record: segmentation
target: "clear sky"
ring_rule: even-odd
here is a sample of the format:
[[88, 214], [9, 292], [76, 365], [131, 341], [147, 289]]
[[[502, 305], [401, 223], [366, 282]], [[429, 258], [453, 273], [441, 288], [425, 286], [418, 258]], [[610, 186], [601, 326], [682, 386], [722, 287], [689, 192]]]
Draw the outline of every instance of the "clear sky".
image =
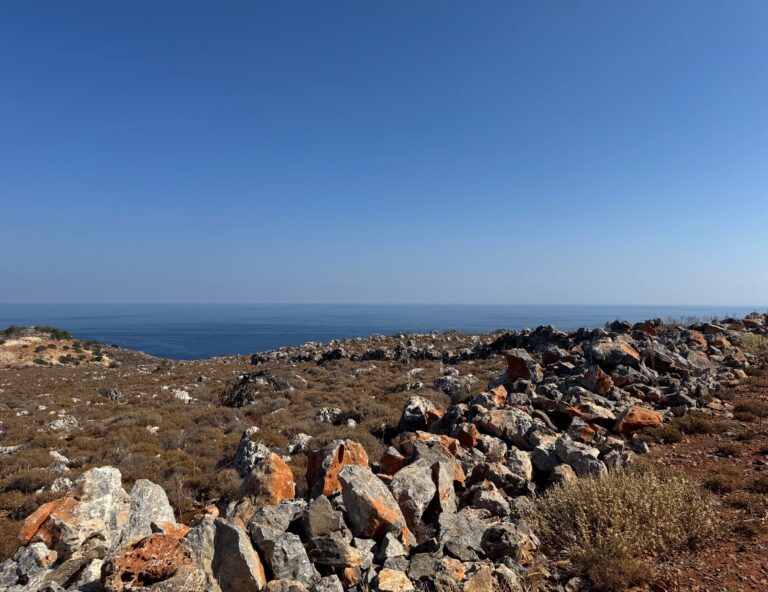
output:
[[0, 7], [0, 302], [350, 302], [768, 304], [768, 1], [413, 1], [162, 1], [100, 2], [7, 0]]

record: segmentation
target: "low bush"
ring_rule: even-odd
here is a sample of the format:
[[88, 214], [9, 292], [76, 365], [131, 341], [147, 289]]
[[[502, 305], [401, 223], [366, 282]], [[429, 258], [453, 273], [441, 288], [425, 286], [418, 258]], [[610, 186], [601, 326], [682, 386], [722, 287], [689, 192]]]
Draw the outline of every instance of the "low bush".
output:
[[749, 422], [754, 421], [759, 418], [763, 418], [768, 416], [768, 404], [764, 401], [756, 399], [749, 399], [745, 400], [741, 400], [734, 405], [734, 418], [735, 418], [741, 421]]
[[745, 478], [743, 472], [737, 468], [732, 466], [723, 466], [706, 478], [704, 484], [707, 489], [720, 494], [732, 492], [743, 488], [745, 484]]
[[706, 434], [721, 433], [727, 430], [729, 426], [726, 422], [716, 419], [711, 416], [700, 411], [691, 411], [683, 416], [672, 421], [670, 424], [676, 427], [685, 434]]
[[629, 471], [614, 473], [601, 479], [585, 478], [556, 486], [538, 499], [530, 518], [535, 529], [546, 549], [567, 553], [577, 569], [591, 580], [597, 590], [620, 590], [642, 583], [649, 573], [647, 560], [650, 555], [666, 554], [700, 545], [712, 537], [718, 525], [718, 519], [711, 499], [700, 487], [681, 477], [652, 470], [646, 467], [639, 467]]
[[737, 344], [742, 350], [763, 360], [768, 359], [768, 337], [756, 334], [744, 334], [739, 337]]

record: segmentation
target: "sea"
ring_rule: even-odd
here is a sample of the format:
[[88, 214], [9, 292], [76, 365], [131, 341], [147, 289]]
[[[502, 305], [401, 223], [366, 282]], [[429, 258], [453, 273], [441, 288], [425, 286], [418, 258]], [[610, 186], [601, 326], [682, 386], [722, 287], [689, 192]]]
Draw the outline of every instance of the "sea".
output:
[[0, 329], [10, 325], [48, 325], [67, 330], [78, 339], [92, 339], [171, 359], [199, 359], [225, 355], [245, 354], [311, 342], [327, 342], [335, 339], [453, 330], [475, 333], [483, 333], [501, 329], [517, 330], [551, 324], [562, 330], [600, 326], [615, 320], [638, 321], [653, 318], [683, 322], [729, 316], [743, 317], [751, 311], [766, 312], [768, 306], [560, 305], [459, 305], [397, 304], [393, 305], [295, 304], [0, 304]]

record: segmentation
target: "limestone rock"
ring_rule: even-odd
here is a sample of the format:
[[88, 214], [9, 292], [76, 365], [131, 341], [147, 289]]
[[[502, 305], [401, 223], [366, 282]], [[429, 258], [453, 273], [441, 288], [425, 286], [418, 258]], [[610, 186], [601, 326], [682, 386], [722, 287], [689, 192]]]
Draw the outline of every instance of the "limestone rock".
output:
[[330, 496], [340, 491], [339, 473], [345, 466], [350, 465], [368, 466], [369, 459], [365, 450], [361, 445], [350, 440], [335, 440], [321, 449], [309, 455], [307, 473], [307, 483], [312, 498], [322, 495]]

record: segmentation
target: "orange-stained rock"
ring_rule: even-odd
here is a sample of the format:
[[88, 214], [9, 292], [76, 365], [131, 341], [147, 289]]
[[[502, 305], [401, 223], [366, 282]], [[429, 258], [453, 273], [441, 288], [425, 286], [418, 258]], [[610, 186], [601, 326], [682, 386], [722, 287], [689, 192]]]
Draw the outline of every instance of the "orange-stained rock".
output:
[[404, 545], [409, 546], [415, 541], [407, 526], [406, 521], [395, 499], [389, 489], [367, 467], [348, 465], [339, 473], [339, 480], [342, 486], [342, 495], [348, 518], [348, 523], [356, 537], [371, 538], [380, 543], [387, 533], [393, 533]]
[[659, 412], [638, 406], [632, 406], [619, 416], [614, 427], [614, 431], [619, 434], [626, 436], [634, 432], [647, 427], [657, 427], [662, 425], [662, 417]]
[[583, 386], [590, 391], [604, 397], [609, 395], [613, 386], [613, 381], [610, 376], [606, 373], [597, 365], [592, 365], [588, 370], [582, 382]]
[[474, 423], [462, 423], [459, 427], [456, 433], [456, 438], [463, 447], [467, 449], [471, 449], [476, 447], [482, 439], [482, 436]]
[[455, 457], [460, 457], [463, 453], [461, 445], [457, 439], [444, 435], [434, 434], [422, 431], [408, 432], [399, 434], [394, 440], [393, 443], [397, 449], [406, 456], [410, 457], [414, 456], [415, 452], [414, 443], [421, 442], [429, 444], [438, 444], [446, 452]]
[[514, 382], [520, 379], [535, 382], [541, 381], [543, 377], [543, 371], [541, 367], [531, 356], [525, 349], [518, 348], [510, 350], [504, 353], [507, 363], [507, 377], [510, 382]]
[[389, 447], [383, 454], [380, 461], [380, 465], [387, 474], [394, 475], [402, 468], [406, 461], [406, 458], [393, 447]]
[[701, 332], [695, 331], [691, 331], [688, 340], [688, 347], [699, 347], [704, 348], [708, 347], [708, 343], [706, 338]]
[[46, 546], [50, 548], [54, 546], [58, 532], [54, 525], [48, 520], [52, 517], [60, 519], [69, 514], [77, 503], [76, 499], [71, 495], [66, 496], [42, 505], [24, 520], [19, 536], [19, 542], [20, 546], [25, 546], [33, 542], [43, 542]]
[[213, 504], [208, 504], [210, 505], [206, 505], [201, 511], [201, 514], [215, 516], [213, 517], [218, 517], [220, 512], [219, 511], [217, 507]]
[[465, 577], [466, 573], [463, 564], [459, 560], [445, 555], [440, 561], [439, 567], [441, 571], [449, 575], [451, 579], [457, 583], [460, 583]]
[[375, 589], [380, 592], [411, 592], [416, 590], [410, 580], [404, 572], [387, 568], [383, 568], [376, 577]]
[[632, 329], [645, 333], [649, 335], [654, 336], [659, 335], [654, 325], [648, 322], [642, 322], [636, 324]]
[[163, 533], [180, 539], [184, 537], [190, 531], [190, 527], [186, 525], [182, 524], [176, 524], [166, 521], [161, 521], [156, 524]]
[[341, 582], [345, 589], [354, 587], [360, 582], [361, 578], [361, 568], [358, 566], [347, 566], [342, 569], [340, 576]]
[[145, 538], [135, 543], [122, 548], [106, 560], [102, 569], [103, 587], [106, 592], [124, 592], [147, 588], [167, 590], [182, 590], [186, 592], [203, 592], [206, 586], [205, 575], [194, 561], [188, 543], [170, 535], [157, 533]]
[[239, 497], [250, 496], [256, 505], [275, 505], [284, 500], [293, 499], [295, 494], [295, 485], [292, 472], [286, 463], [277, 454], [270, 452], [266, 459], [259, 462], [244, 480], [239, 493]]
[[441, 419], [445, 415], [445, 411], [440, 409], [428, 409], [425, 414], [426, 415], [427, 425], [429, 427], [437, 421]]
[[501, 407], [505, 405], [507, 401], [508, 395], [507, 389], [503, 385], [499, 385], [489, 391], [489, 393], [496, 405], [496, 406]]
[[335, 440], [316, 452], [310, 453], [306, 475], [308, 487], [313, 498], [322, 495], [330, 496], [341, 490], [341, 485], [338, 478], [339, 473], [346, 465], [353, 465], [368, 466], [369, 461], [368, 456], [363, 446], [350, 440]]

